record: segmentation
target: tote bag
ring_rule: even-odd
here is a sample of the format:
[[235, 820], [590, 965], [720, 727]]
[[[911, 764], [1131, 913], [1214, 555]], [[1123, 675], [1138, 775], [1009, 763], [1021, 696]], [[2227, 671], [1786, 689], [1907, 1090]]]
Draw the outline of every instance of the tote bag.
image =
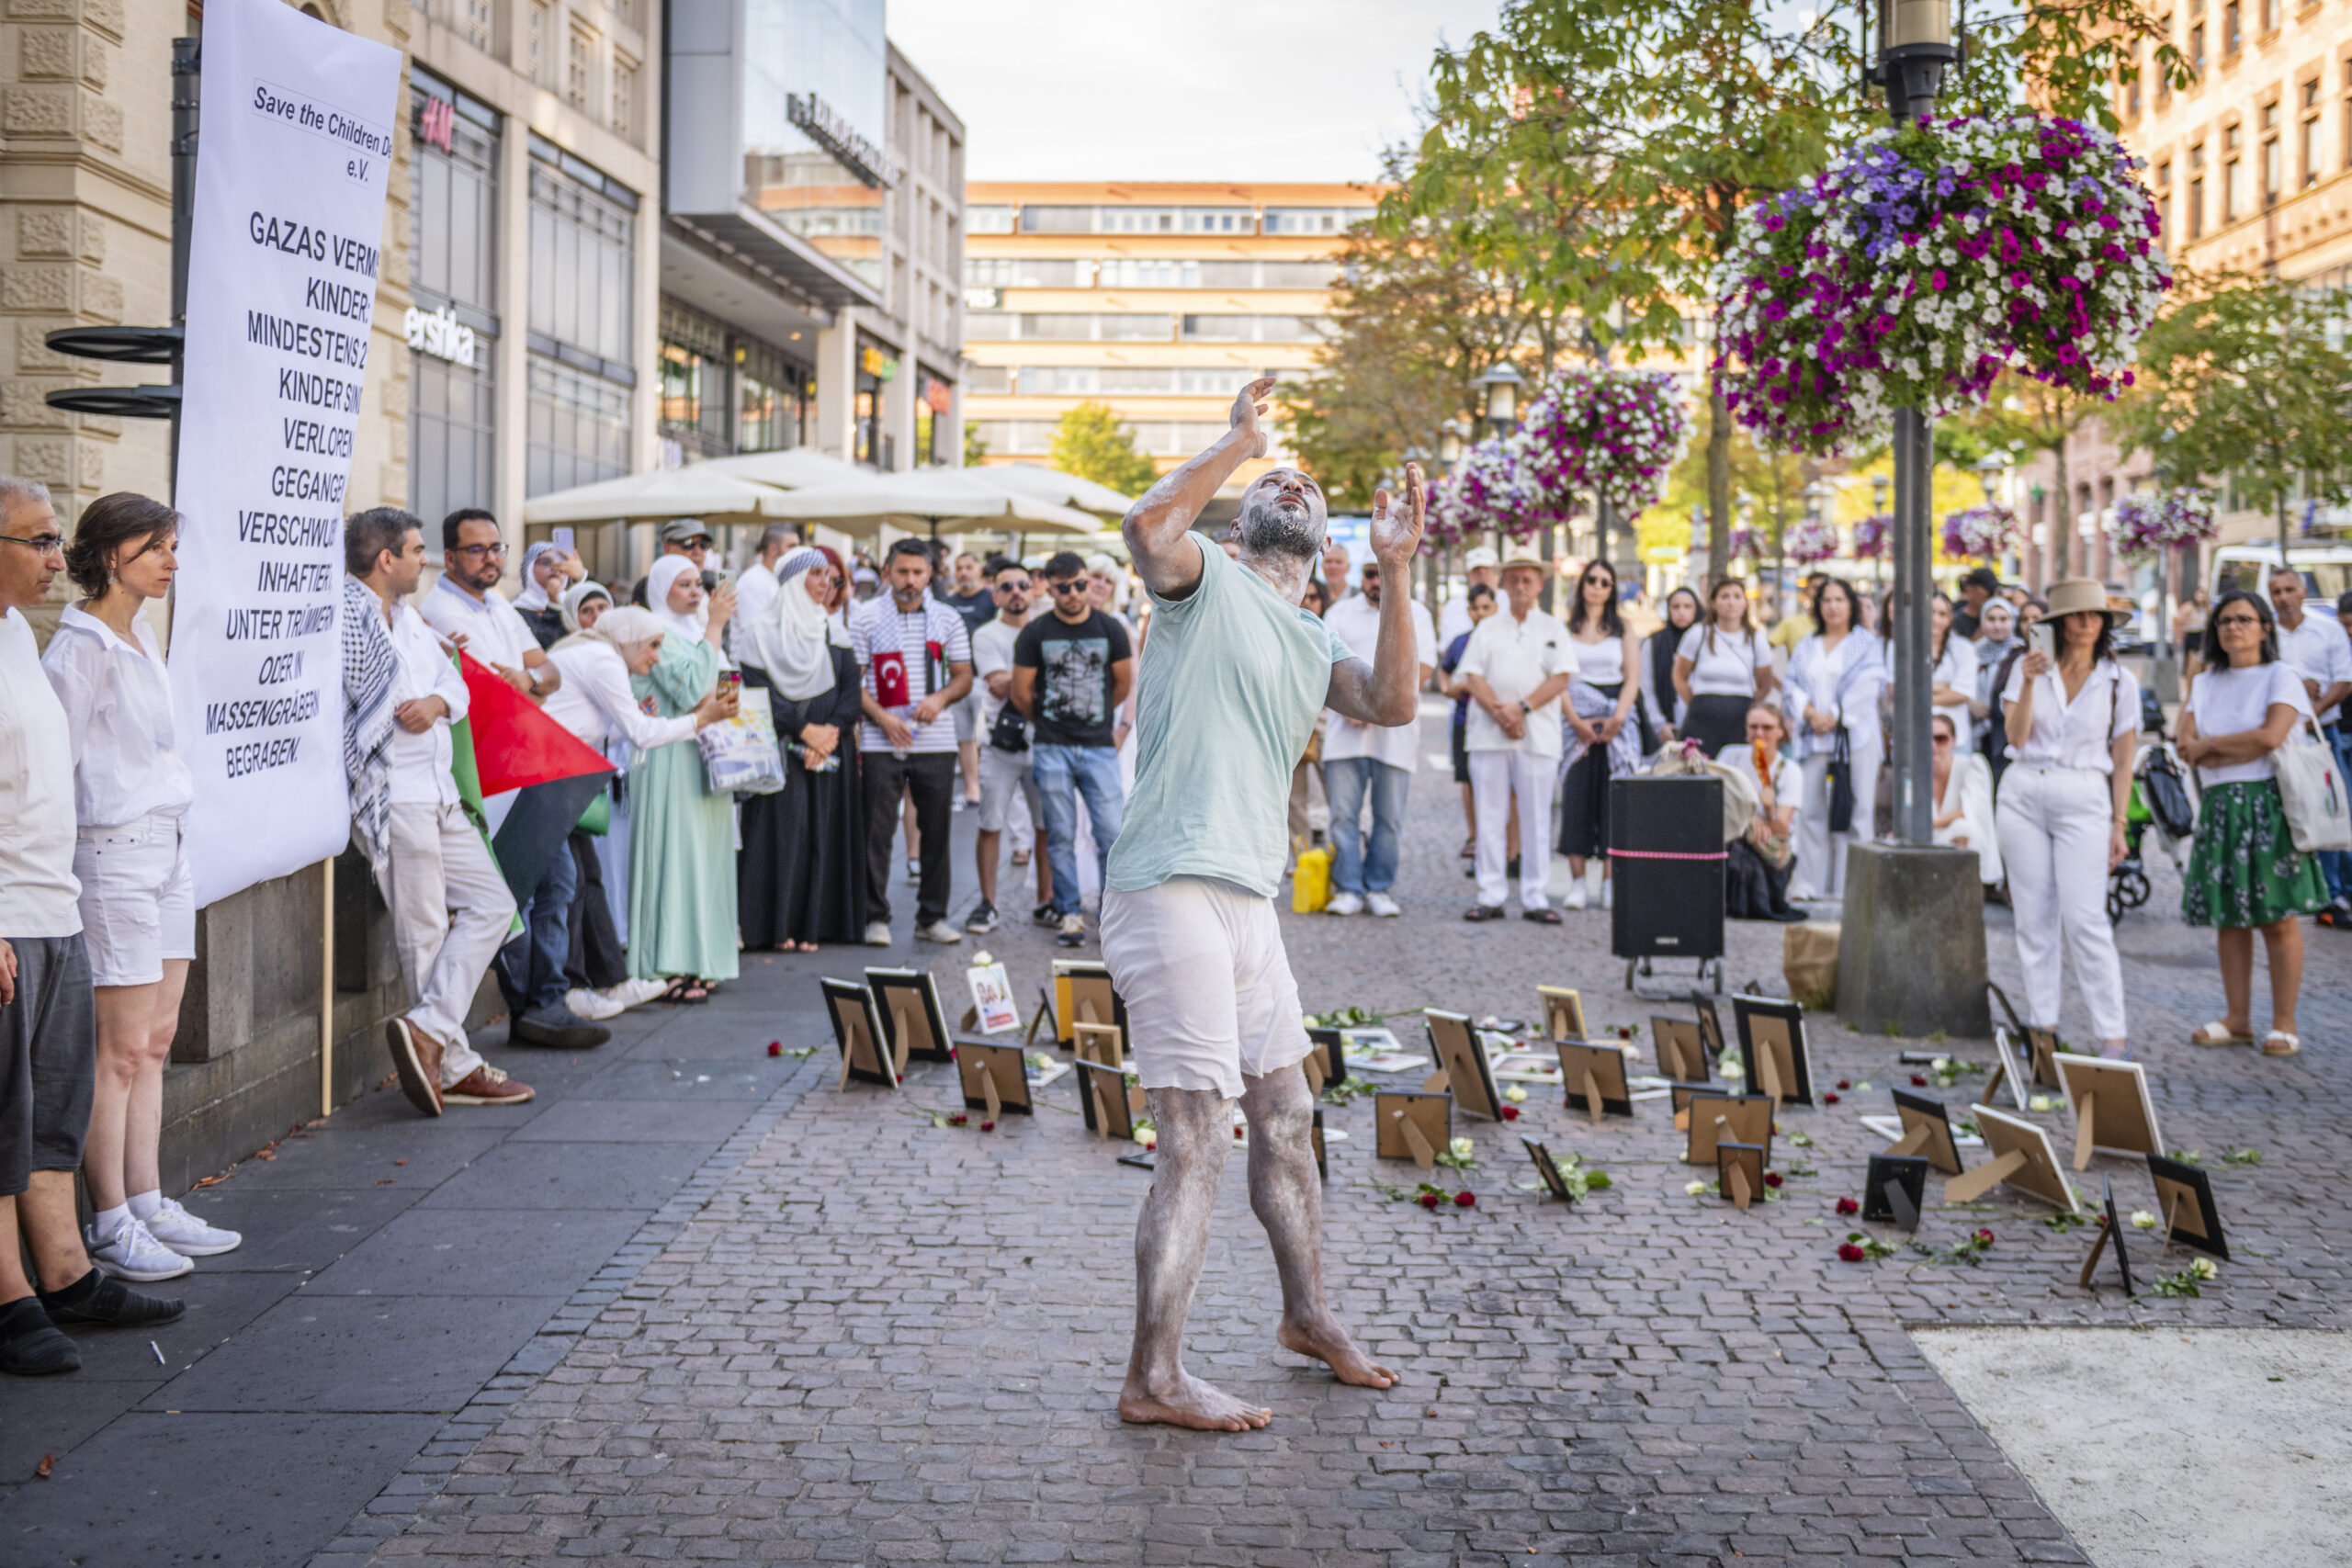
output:
[[1829, 793], [1828, 830], [1833, 833], [1851, 831], [1856, 804], [1850, 733], [1842, 721], [1836, 729], [1832, 757], [1826, 777]]
[[2343, 774], [2336, 757], [2308, 719], [2304, 720], [2296, 733], [2272, 753], [2272, 762], [2292, 841], [2299, 852], [2352, 851], [2352, 811], [2348, 813]]

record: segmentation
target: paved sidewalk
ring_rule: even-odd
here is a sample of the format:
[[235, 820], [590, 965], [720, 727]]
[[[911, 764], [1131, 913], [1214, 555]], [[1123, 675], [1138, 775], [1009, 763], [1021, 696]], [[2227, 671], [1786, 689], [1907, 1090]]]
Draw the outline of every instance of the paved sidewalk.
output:
[[[2123, 927], [2135, 1021], [2169, 1145], [2205, 1152], [2237, 1257], [2198, 1300], [2086, 1294], [2073, 1280], [2087, 1239], [2004, 1194], [1962, 1212], [1932, 1206], [1919, 1239], [1940, 1247], [1984, 1225], [1999, 1238], [1979, 1263], [1836, 1260], [1848, 1223], [1832, 1213], [1877, 1143], [1855, 1117], [1885, 1109], [1902, 1042], [1813, 1021], [1815, 1063], [1842, 1103], [1781, 1117], [1781, 1198], [1744, 1215], [1694, 1196], [1661, 1105], [1594, 1131], [1539, 1093], [1516, 1126], [1456, 1122], [1477, 1144], [1476, 1207], [1429, 1213], [1388, 1197], [1412, 1169], [1371, 1158], [1367, 1104], [1335, 1109], [1327, 1234], [1340, 1310], [1407, 1381], [1385, 1393], [1346, 1388], [1270, 1342], [1280, 1297], [1235, 1161], [1188, 1341], [1193, 1369], [1277, 1410], [1273, 1427], [1242, 1438], [1124, 1427], [1113, 1416], [1132, 1308], [1132, 1224], [1148, 1179], [1084, 1135], [1067, 1078], [993, 1134], [936, 1122], [956, 1101], [949, 1068], [919, 1068], [903, 1092], [833, 1091], [830, 1046], [798, 1070], [800, 1097], [699, 1211], [430, 1492], [384, 1499], [379, 1565], [458, 1557], [516, 1563], [746, 1561], [1327, 1564], [1717, 1564], [1849, 1560], [2083, 1562], [2083, 1553], [1913, 1346], [1906, 1324], [2344, 1325], [2346, 1220], [2325, 1195], [2346, 1177], [2346, 1148], [2328, 1105], [2343, 1096], [2346, 951], [2313, 931], [2303, 1058], [2284, 1064], [2177, 1043], [2213, 1007], [2211, 937], [2178, 927], [2162, 878], [2156, 902]], [[1308, 1005], [1531, 1011], [1537, 982], [1580, 985], [1594, 1025], [1644, 1021], [1653, 1008], [1624, 994], [1599, 911], [1561, 928], [1468, 926], [1451, 781], [1419, 776], [1396, 920], [1283, 916], [1286, 942]], [[1533, 1197], [1520, 1131], [1588, 1156], [1617, 1183], [1572, 1212]], [[1042, 933], [1010, 927], [989, 940], [1026, 998], [1057, 951]], [[1737, 926], [1729, 971], [1778, 986], [1778, 928]], [[2150, 1206], [2143, 1169], [2101, 1156], [2124, 1206]], [[2134, 1268], [2149, 1277], [2181, 1266], [2134, 1235]], [[1996, 912], [1995, 976], [2014, 982], [2014, 950]], [[951, 999], [973, 944], [935, 958]], [[2224, 1145], [2259, 1147], [2260, 1165], [2223, 1166]]]

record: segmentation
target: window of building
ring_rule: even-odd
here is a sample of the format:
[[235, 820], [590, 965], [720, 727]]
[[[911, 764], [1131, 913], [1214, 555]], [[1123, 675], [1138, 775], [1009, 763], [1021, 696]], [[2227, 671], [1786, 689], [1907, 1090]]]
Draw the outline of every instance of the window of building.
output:
[[953, 405], [953, 385], [946, 378], [925, 367], [919, 367], [915, 403], [915, 466], [925, 467], [943, 461], [938, 438]]
[[2346, 56], [2342, 64], [2342, 78], [2344, 92], [2339, 117], [2342, 126], [2342, 166], [2352, 171], [2352, 56]]
[[1140, 314], [1105, 313], [1099, 318], [1101, 338], [1105, 341], [1169, 341], [1174, 327], [1174, 318], [1167, 314]]
[[2191, 177], [2188, 185], [2186, 217], [2188, 238], [2193, 241], [2203, 237], [2205, 219], [2205, 183], [2206, 148], [2201, 142], [2189, 149], [2188, 160]]
[[2154, 173], [2160, 225], [2159, 235], [2161, 240], [2169, 241], [2175, 235], [2173, 209], [2172, 164], [2168, 159], [2155, 164]]
[[1022, 208], [1020, 215], [1021, 231], [1026, 233], [1081, 234], [1093, 232], [1094, 209], [1089, 207], [1050, 206], [1032, 205]]
[[1095, 318], [1090, 313], [1023, 313], [1019, 319], [1021, 338], [1024, 340], [1066, 341], [1084, 341], [1092, 339]]
[[967, 341], [1007, 341], [1016, 337], [1016, 318], [1011, 313], [994, 310], [967, 310], [965, 317], [965, 337]]
[[1108, 233], [1172, 233], [1177, 231], [1178, 214], [1175, 209], [1121, 208], [1105, 208], [1096, 210], [1094, 231]]
[[633, 236], [638, 197], [581, 160], [534, 135], [531, 143], [529, 209], [531, 278], [528, 326], [534, 333], [616, 366], [627, 367], [633, 355]]
[[[2166, 73], [2160, 70], [2157, 73], [2154, 88], [2155, 107], [2160, 110], [2168, 106], [2171, 96], [2170, 85]], [[2167, 43], [2173, 39], [2173, 15], [2165, 12], [2159, 21], [2159, 37]]]
[[1131, 258], [1106, 258], [1097, 264], [1097, 280], [1102, 288], [1168, 288], [1202, 287], [1202, 264], [1196, 261]]
[[610, 99], [610, 122], [612, 129], [625, 137], [633, 137], [635, 129], [635, 92], [638, 72], [637, 63], [616, 53], [614, 62]]
[[737, 345], [736, 451], [747, 453], [787, 449], [807, 445], [815, 392], [814, 373], [767, 344], [754, 341]]
[[2122, 96], [2127, 114], [2136, 118], [2142, 112], [2142, 80], [2143, 73], [2138, 41], [2133, 39], [2126, 62], [2119, 67], [2119, 75], [2124, 77]]
[[1264, 214], [1264, 232], [1270, 235], [1337, 235], [1345, 231], [1351, 223], [1367, 214], [1368, 209], [1361, 208], [1268, 208]]
[[1182, 209], [1179, 215], [1179, 231], [1190, 234], [1250, 234], [1256, 231], [1256, 212], [1250, 208], [1192, 208]]
[[2236, 56], [2243, 48], [2241, 0], [2227, 0], [2222, 8], [2222, 51], [2225, 59]]
[[980, 394], [1008, 394], [1013, 390], [1012, 367], [997, 366], [974, 366], [967, 376], [966, 384], [969, 391]]
[[1253, 342], [1252, 318], [1247, 315], [1228, 314], [1194, 314], [1182, 317], [1182, 339], [1190, 342]]
[[699, 455], [722, 455], [729, 449], [729, 400], [727, 385], [728, 344], [725, 330], [718, 323], [665, 303], [662, 310], [660, 358], [661, 382], [658, 408], [659, 433]]
[[2192, 72], [2201, 75], [2205, 68], [2205, 26], [2201, 22], [2190, 28], [2188, 51], [2188, 62]]
[[1338, 266], [1335, 261], [1269, 261], [1259, 264], [1262, 269], [1262, 286], [1269, 288], [1328, 288], [1337, 281]]
[[895, 442], [884, 430], [884, 386], [899, 373], [899, 361], [894, 352], [860, 333], [854, 368], [854, 461], [888, 471], [895, 468]]
[[1080, 270], [1091, 264], [1072, 258], [1018, 257], [966, 257], [963, 268], [963, 280], [967, 287], [989, 288], [1066, 288], [1085, 286]]
[[2301, 85], [2299, 107], [2302, 116], [2301, 137], [2301, 185], [2305, 187], [2315, 185], [2321, 177], [2324, 155], [2321, 133], [2321, 84], [2314, 76]]
[[[460, 506], [486, 503], [494, 494], [496, 407], [493, 347], [496, 338], [497, 181], [501, 119], [494, 110], [421, 70], [412, 71], [411, 278], [415, 310], [427, 314], [454, 314], [470, 339], [470, 355], [461, 358], [413, 347], [410, 359], [409, 507], [435, 519]], [[468, 338], [438, 335], [411, 340], [448, 347]]]
[[628, 389], [597, 377], [584, 374], [534, 354], [529, 361], [526, 491], [534, 495], [621, 476], [629, 471], [630, 424]]
[[2241, 214], [2240, 161], [2236, 155], [2243, 143], [2243, 127], [2233, 124], [2224, 130], [2222, 139], [2224, 160], [2222, 174], [2222, 220], [2225, 224], [2234, 221]]
[[575, 108], [589, 111], [594, 99], [596, 36], [593, 30], [575, 25], [568, 31], [565, 88], [567, 98]]
[[977, 234], [1009, 234], [1015, 231], [1014, 209], [1009, 205], [978, 205], [967, 207], [965, 216], [967, 231]]
[[490, 0], [463, 0], [463, 28], [468, 42], [477, 49], [487, 51], [492, 49], [494, 37], [494, 18]]
[[973, 423], [975, 434], [983, 449], [993, 454], [1018, 455], [1043, 455], [1050, 452], [1056, 424], [1052, 422], [1034, 420], [986, 420]]
[[2277, 28], [2278, 23], [2278, 0], [2259, 0], [2258, 12], [2258, 36], [2267, 36]]
[[553, 8], [548, 0], [530, 0], [526, 45], [526, 73], [534, 84], [544, 86], [549, 84], [551, 66], [549, 39], [553, 24]]
[[2276, 204], [2284, 193], [2283, 149], [2279, 130], [2282, 111], [2279, 104], [2274, 101], [2260, 107], [2259, 118], [2263, 138], [2260, 148], [2261, 160], [2262, 202], [2266, 209]]

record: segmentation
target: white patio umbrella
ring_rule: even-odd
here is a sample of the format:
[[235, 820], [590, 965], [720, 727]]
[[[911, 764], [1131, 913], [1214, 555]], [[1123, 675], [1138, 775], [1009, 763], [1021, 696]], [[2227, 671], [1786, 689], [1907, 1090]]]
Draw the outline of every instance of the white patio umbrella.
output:
[[989, 464], [967, 468], [960, 471], [985, 483], [1001, 486], [1017, 495], [1114, 518], [1124, 517], [1134, 500], [1101, 483], [1041, 466], [1023, 464]]
[[1095, 517], [1071, 508], [1018, 496], [970, 478], [967, 470], [930, 468], [899, 473], [862, 473], [856, 478], [781, 493], [766, 514], [820, 523], [849, 532], [872, 531], [886, 523], [905, 528], [981, 527], [1013, 532], [1091, 533], [1099, 526]]
[[656, 522], [677, 518], [695, 518], [716, 524], [754, 521], [784, 515], [773, 509], [788, 492], [731, 475], [711, 471], [710, 464], [625, 476], [543, 495], [525, 502], [522, 520], [527, 525], [570, 525], [608, 522]]
[[695, 465], [700, 468], [781, 489], [795, 490], [849, 479], [865, 471], [854, 465], [806, 446], [713, 459]]

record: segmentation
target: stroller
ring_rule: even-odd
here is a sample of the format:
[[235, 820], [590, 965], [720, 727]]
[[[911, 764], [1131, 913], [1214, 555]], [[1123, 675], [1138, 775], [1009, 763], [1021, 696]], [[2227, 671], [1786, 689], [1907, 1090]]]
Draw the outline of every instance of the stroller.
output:
[[2194, 833], [2195, 809], [2187, 781], [2187, 773], [2172, 743], [2162, 740], [2140, 752], [2126, 821], [2127, 855], [2109, 872], [2106, 906], [2111, 923], [2119, 923], [2126, 911], [2144, 906], [2153, 892], [2143, 859], [2143, 838], [2152, 825], [2163, 835], [2163, 849], [2177, 868], [2180, 863], [2179, 844]]

